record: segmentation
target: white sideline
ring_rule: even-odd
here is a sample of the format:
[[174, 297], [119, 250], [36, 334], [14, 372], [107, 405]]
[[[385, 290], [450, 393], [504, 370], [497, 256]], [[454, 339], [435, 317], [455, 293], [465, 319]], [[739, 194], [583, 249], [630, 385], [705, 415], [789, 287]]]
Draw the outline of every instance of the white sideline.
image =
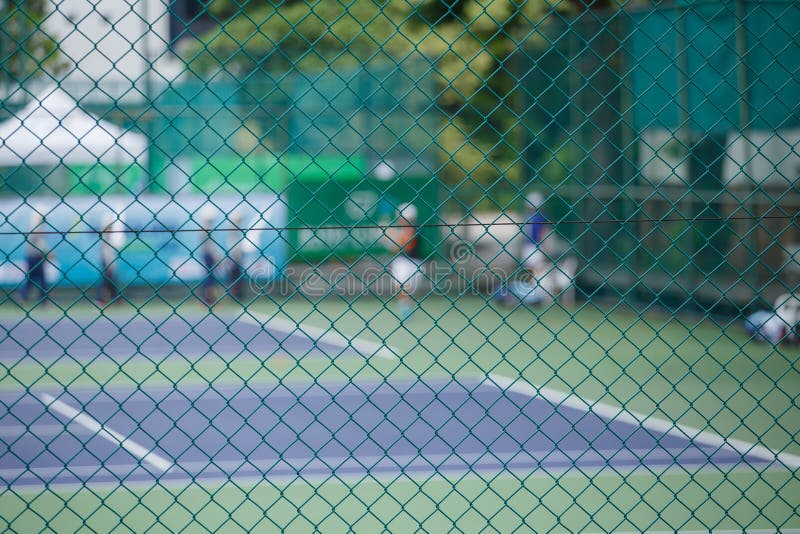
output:
[[351, 339], [337, 332], [328, 330], [275, 317], [269, 318], [261, 314], [246, 310], [239, 319], [251, 324], [275, 330], [288, 335], [302, 334], [317, 342], [324, 342], [344, 348], [353, 348], [363, 356], [376, 356], [395, 361], [398, 350], [394, 347], [356, 337]]
[[[31, 425], [9, 425], [0, 427], [0, 437], [7, 438], [19, 438], [27, 433], [38, 437], [57, 436], [61, 434], [65, 431], [65, 425], [49, 425], [33, 424]], [[78, 430], [74, 428], [73, 432]]]
[[[217, 470], [223, 476], [233, 476], [239, 470], [265, 472], [267, 477], [290, 475], [285, 474], [275, 475], [270, 471], [295, 469], [303, 476], [315, 476], [301, 471], [315, 469], [328, 470], [337, 476], [346, 476], [336, 471], [349, 468], [362, 469], [365, 477], [371, 469], [387, 468], [401, 470], [417, 467], [430, 468], [432, 473], [451, 467], [480, 470], [475, 464], [492, 464], [488, 467], [499, 472], [504, 469], [511, 470], [521, 467], [530, 468], [524, 464], [538, 462], [533, 454], [516, 451], [504, 452], [490, 452], [477, 453], [417, 454], [348, 456], [299, 458], [274, 458], [223, 460], [216, 461], [204, 460], [185, 461], [175, 464], [172, 474], [182, 472], [193, 480], [200, 476], [208, 475]], [[27, 475], [42, 478], [58, 475], [66, 469], [62, 466], [52, 467], [0, 469], [0, 478], [19, 478]], [[69, 473], [79, 475], [92, 475], [97, 473], [98, 465], [69, 467]], [[105, 467], [109, 471], [130, 472], [136, 465], [118, 464]], [[579, 457], [584, 450], [561, 451], [565, 454], [562, 462], [568, 463], [570, 457]], [[551, 475], [563, 471], [565, 466], [545, 466], [544, 470]], [[595, 449], [596, 454], [607, 457], [619, 451], [613, 450]], [[632, 454], [645, 455], [649, 450], [630, 450]], [[579, 468], [583, 472], [592, 472], [593, 467]], [[532, 453], [550, 453], [549, 449]]]
[[87, 414], [79, 411], [49, 394], [44, 393], [39, 396], [49, 409], [68, 419], [70, 423], [75, 423], [85, 428], [91, 432], [123, 448], [136, 457], [161, 471], [166, 472], [172, 467], [171, 463], [159, 455], [148, 450], [143, 446], [111, 429], [104, 426]]
[[532, 397], [541, 396], [557, 406], [564, 406], [586, 412], [591, 412], [605, 419], [619, 421], [649, 429], [660, 433], [672, 435], [714, 447], [728, 447], [743, 456], [747, 455], [759, 457], [769, 462], [776, 462], [792, 470], [800, 469], [800, 456], [790, 453], [774, 451], [764, 446], [733, 438], [726, 438], [715, 433], [648, 415], [630, 411], [612, 405], [583, 398], [573, 394], [569, 394], [545, 387], [536, 387], [521, 379], [514, 379], [497, 374], [489, 373], [485, 383], [494, 387]]

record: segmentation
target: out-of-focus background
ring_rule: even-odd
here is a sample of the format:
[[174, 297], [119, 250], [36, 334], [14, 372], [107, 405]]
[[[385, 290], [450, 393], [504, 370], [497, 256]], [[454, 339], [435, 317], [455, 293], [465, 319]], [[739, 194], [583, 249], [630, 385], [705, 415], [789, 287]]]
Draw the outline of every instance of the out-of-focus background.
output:
[[[1, 526], [12, 531], [89, 528], [239, 530], [525, 530], [634, 531], [798, 529], [798, 387], [800, 208], [800, 7], [793, 1], [506, 1], [490, 0], [203, 2], [196, 0], [0, 0], [0, 438]], [[395, 230], [412, 225], [416, 247], [401, 247]], [[410, 260], [413, 281], [399, 275], [398, 260]]]

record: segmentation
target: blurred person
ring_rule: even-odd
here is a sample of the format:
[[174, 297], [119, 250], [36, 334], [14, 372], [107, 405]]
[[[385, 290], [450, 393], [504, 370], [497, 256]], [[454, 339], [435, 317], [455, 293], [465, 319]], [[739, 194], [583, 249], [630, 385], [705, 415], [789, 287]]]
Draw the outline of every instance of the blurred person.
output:
[[229, 294], [237, 300], [241, 300], [244, 295], [244, 283], [243, 268], [245, 249], [245, 242], [246, 238], [240, 227], [242, 219], [240, 212], [234, 212], [230, 219], [233, 227], [229, 234], [229, 241], [228, 254], [229, 264], [227, 272], [228, 276], [228, 288]]
[[406, 320], [412, 313], [412, 302], [411, 295], [419, 282], [421, 263], [420, 242], [417, 225], [417, 208], [412, 204], [404, 204], [400, 206], [398, 225], [394, 228], [390, 237], [392, 242], [399, 252], [390, 264], [389, 268], [396, 294], [398, 315], [401, 321]]
[[539, 283], [547, 273], [548, 259], [542, 247], [544, 239], [548, 236], [549, 224], [541, 209], [544, 201], [543, 194], [536, 192], [532, 192], [526, 196], [526, 221], [524, 227], [524, 234], [525, 240], [521, 248], [521, 260], [531, 279], [531, 283]]
[[101, 283], [98, 288], [97, 299], [100, 306], [115, 302], [120, 295], [118, 286], [117, 263], [119, 252], [124, 244], [124, 235], [121, 230], [120, 220], [113, 214], [109, 214], [104, 217], [100, 237], [100, 267], [102, 278]]
[[744, 327], [747, 332], [754, 335], [756, 339], [766, 341], [775, 345], [784, 342], [800, 342], [800, 298], [791, 293], [781, 294], [775, 301], [772, 310], [760, 310], [746, 317], [744, 323]]
[[205, 275], [202, 282], [201, 289], [201, 298], [205, 304], [212, 305], [215, 299], [215, 285], [216, 283], [214, 271], [218, 262], [212, 233], [214, 218], [214, 214], [212, 209], [204, 209], [201, 215], [202, 237], [202, 242], [200, 247], [202, 263], [205, 269]]
[[[526, 209], [525, 222], [521, 229], [524, 239], [520, 252], [519, 260], [523, 267], [525, 276], [508, 281], [496, 290], [494, 294], [495, 298], [507, 305], [514, 305], [520, 303], [535, 305], [556, 299], [567, 305], [572, 305], [575, 300], [574, 281], [578, 266], [577, 260], [562, 253], [554, 254], [545, 252], [545, 241], [549, 236], [551, 225], [542, 210], [544, 199], [542, 193], [532, 192], [526, 198]], [[557, 256], [557, 261], [552, 257]], [[551, 239], [556, 240], [555, 235]]]
[[30, 217], [30, 231], [27, 237], [25, 283], [21, 291], [22, 300], [27, 301], [33, 291], [37, 289], [40, 293], [40, 299], [46, 306], [49, 298], [49, 284], [46, 270], [48, 261], [52, 261], [55, 257], [50, 253], [46, 253], [46, 241], [45, 236], [42, 232], [44, 228], [44, 218], [37, 208]]

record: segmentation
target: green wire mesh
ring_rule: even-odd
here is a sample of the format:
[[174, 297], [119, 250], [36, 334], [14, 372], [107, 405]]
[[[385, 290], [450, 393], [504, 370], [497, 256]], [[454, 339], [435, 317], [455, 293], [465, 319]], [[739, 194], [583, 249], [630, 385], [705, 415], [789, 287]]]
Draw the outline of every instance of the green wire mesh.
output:
[[562, 2], [477, 0], [275, 2], [104, 0], [97, 2], [0, 1], [0, 482], [0, 528], [9, 531], [582, 531], [789, 531], [800, 528], [799, 347], [800, 207], [800, 5], [790, 1]]

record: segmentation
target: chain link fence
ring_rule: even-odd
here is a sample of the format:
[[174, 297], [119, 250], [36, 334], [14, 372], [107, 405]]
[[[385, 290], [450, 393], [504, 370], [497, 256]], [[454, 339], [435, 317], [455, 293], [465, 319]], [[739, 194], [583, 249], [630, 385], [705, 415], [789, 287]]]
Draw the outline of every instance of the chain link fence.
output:
[[791, 1], [559, 2], [533, 1], [287, 2], [72, 1], [0, 2], [0, 484], [0, 527], [11, 532], [99, 530], [130, 531], [790, 531], [798, 528], [800, 448], [800, 301], [795, 294], [800, 273], [800, 147], [800, 6]]

